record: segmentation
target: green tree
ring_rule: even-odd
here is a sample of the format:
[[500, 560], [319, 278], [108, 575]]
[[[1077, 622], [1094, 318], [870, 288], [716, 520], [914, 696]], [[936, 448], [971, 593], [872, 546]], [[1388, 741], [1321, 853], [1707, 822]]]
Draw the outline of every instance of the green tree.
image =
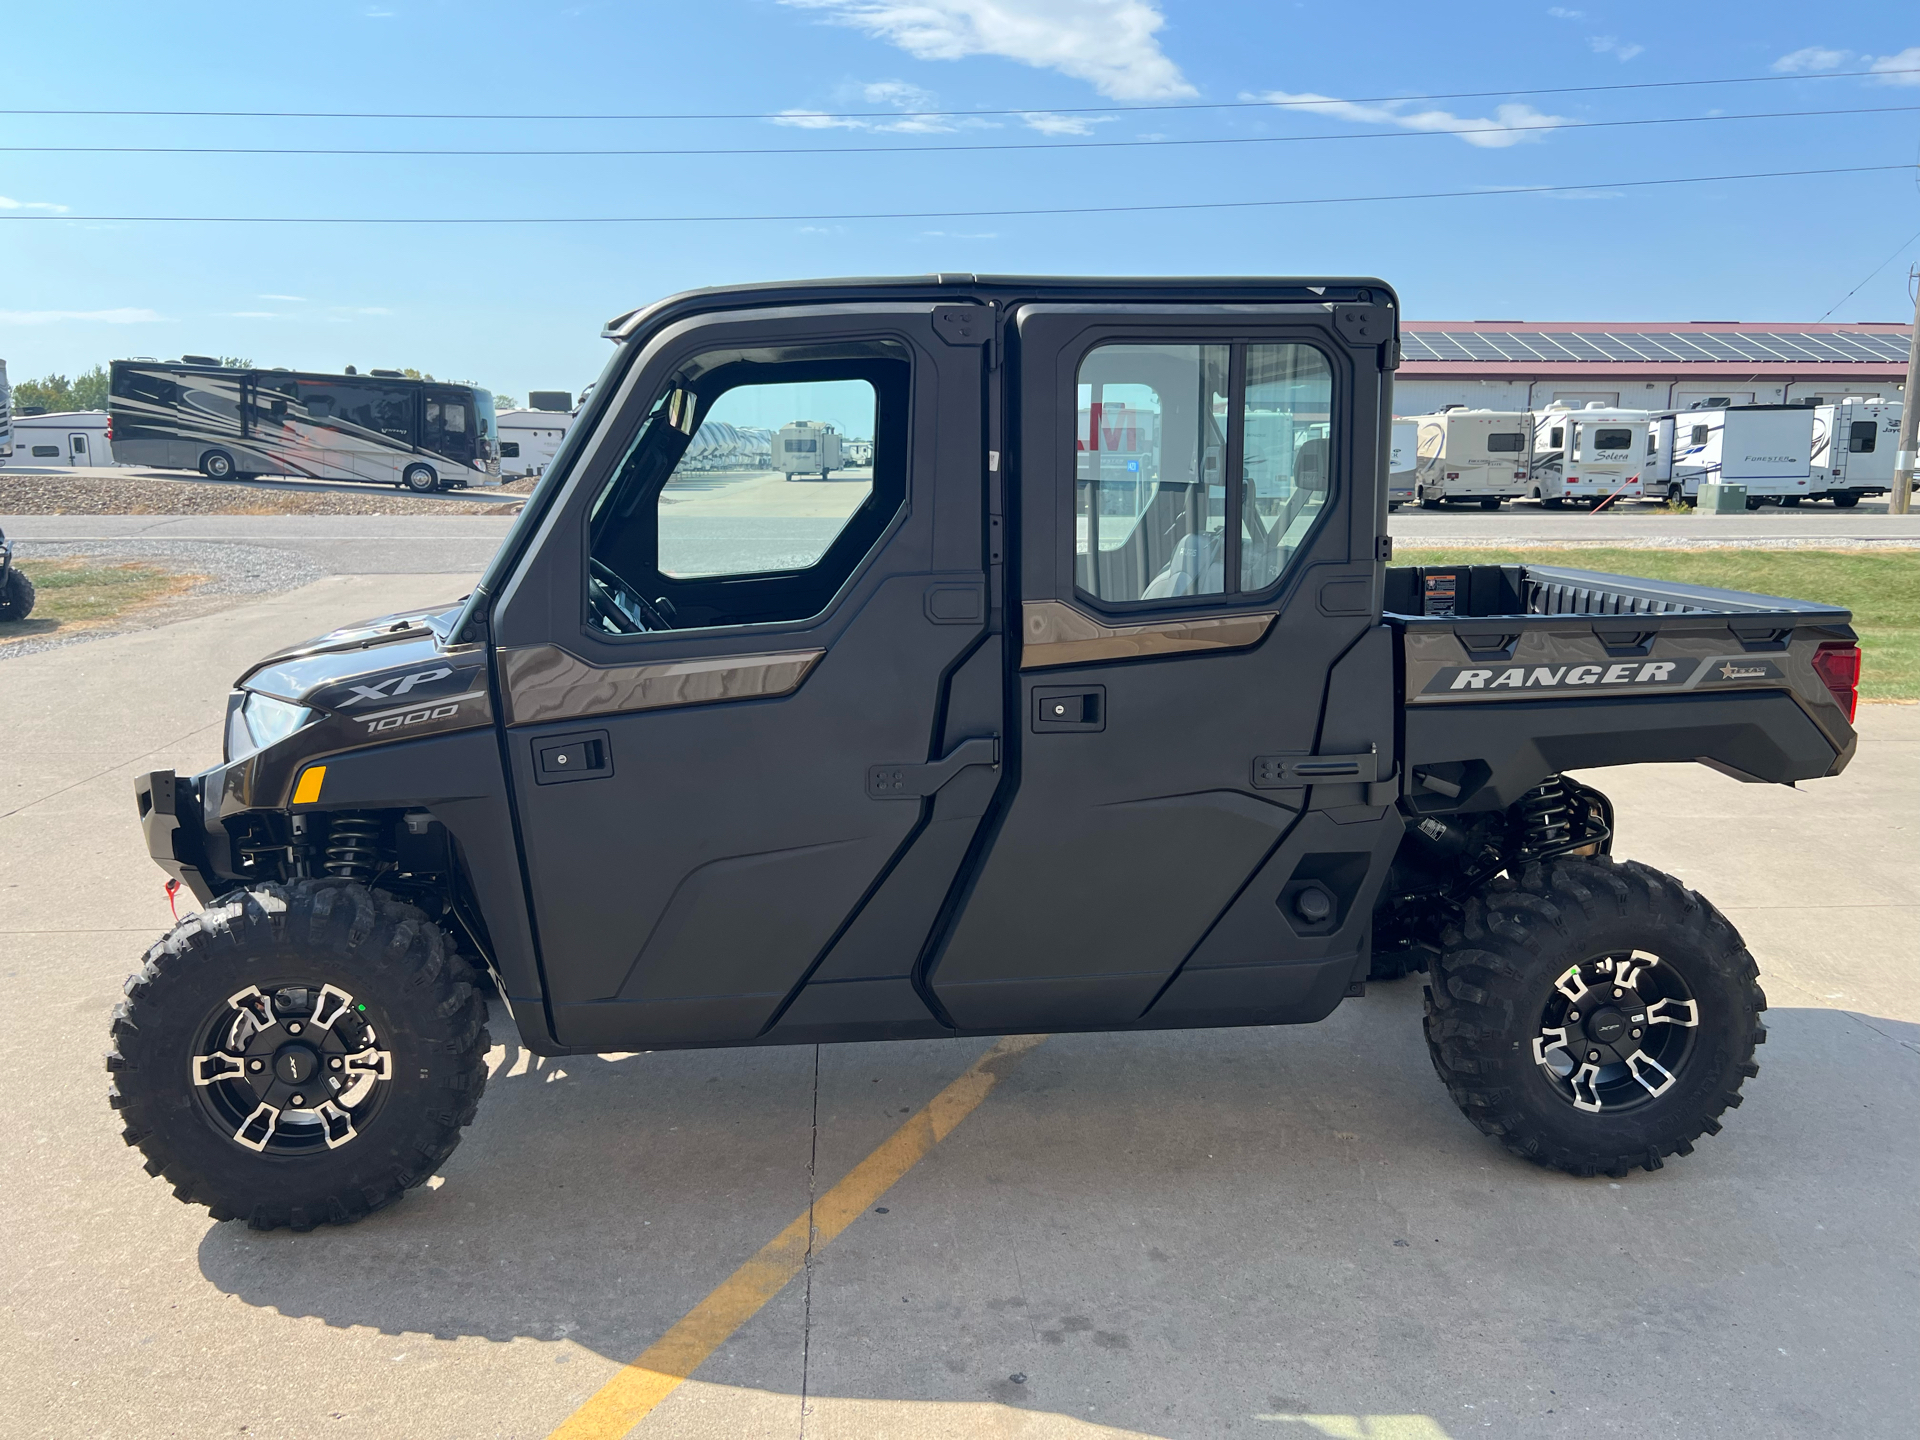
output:
[[518, 408], [519, 403], [516, 397], [502, 393], [495, 392], [493, 396], [496, 410], [502, 410]]
[[251, 369], [255, 367], [252, 359], [227, 356], [221, 356], [218, 361], [223, 368]]
[[431, 382], [435, 379], [430, 373], [425, 373], [417, 369], [408, 367], [402, 370], [402, 375], [409, 379]]
[[49, 412], [107, 409], [110, 383], [108, 371], [104, 367], [97, 365], [72, 380], [65, 375], [50, 374], [37, 380], [21, 380], [12, 386], [12, 406], [16, 414], [31, 408]]

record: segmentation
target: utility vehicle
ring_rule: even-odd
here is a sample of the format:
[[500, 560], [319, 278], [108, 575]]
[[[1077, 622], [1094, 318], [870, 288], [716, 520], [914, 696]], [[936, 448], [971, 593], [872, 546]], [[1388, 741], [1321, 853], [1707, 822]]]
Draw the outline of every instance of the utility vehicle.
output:
[[[1764, 1035], [1755, 965], [1727, 919], [1676, 879], [1611, 855], [1610, 803], [1566, 772], [1639, 762], [1706, 763], [1740, 779], [1781, 784], [1836, 773], [1850, 760], [1858, 649], [1844, 609], [1544, 567], [1390, 567], [1386, 482], [1399, 301], [1377, 280], [937, 278], [768, 285], [684, 294], [610, 322], [610, 365], [478, 587], [458, 603], [344, 627], [247, 668], [228, 699], [225, 762], [193, 777], [153, 771], [135, 789], [152, 857], [203, 906], [149, 951], [113, 1024], [113, 1098], [132, 1142], [182, 1198], [265, 1227], [353, 1221], [434, 1173], [476, 1111], [488, 1042], [476, 966], [489, 973], [524, 1046], [540, 1053], [1316, 1022], [1375, 978], [1427, 971], [1426, 1039], [1440, 1075], [1472, 1123], [1520, 1156], [1582, 1176], [1656, 1166], [1721, 1126]], [[677, 468], [713, 410], [827, 414], [874, 441], [871, 474], [815, 495]]]

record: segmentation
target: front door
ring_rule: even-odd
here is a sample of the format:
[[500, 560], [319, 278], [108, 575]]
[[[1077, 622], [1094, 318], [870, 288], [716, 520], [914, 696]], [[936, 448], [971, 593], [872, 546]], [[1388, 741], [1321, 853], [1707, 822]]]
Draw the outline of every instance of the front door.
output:
[[[749, 1040], [779, 1026], [785, 1036], [942, 1033], [913, 986], [912, 972], [1000, 776], [1001, 648], [988, 634], [980, 345], [942, 340], [928, 305], [712, 318], [667, 330], [626, 374], [622, 395], [580, 452], [534, 554], [495, 613], [515, 797], [554, 1029], [561, 1043], [607, 1049]], [[801, 420], [872, 450], [869, 463], [791, 477], [773, 465], [771, 438]]]
[[1032, 306], [1019, 314], [1020, 691], [1009, 715], [1010, 794], [957, 924], [924, 975], [940, 1007], [960, 1029], [996, 1030], [1314, 1018], [1337, 1002], [1362, 956], [1377, 852], [1398, 836], [1385, 783], [1394, 772], [1391, 646], [1377, 623], [1387, 379], [1381, 368], [1391, 314], [1380, 307], [1299, 306], [1098, 315], [1081, 308]]

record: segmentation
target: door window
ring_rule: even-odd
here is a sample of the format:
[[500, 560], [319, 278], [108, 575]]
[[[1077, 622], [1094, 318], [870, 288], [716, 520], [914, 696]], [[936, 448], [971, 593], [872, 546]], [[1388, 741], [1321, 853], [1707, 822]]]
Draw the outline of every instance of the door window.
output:
[[81, 434], [74, 434], [69, 437], [71, 448], [73, 454], [82, 456], [88, 453], [88, 447], [86, 437]]
[[905, 501], [909, 361], [905, 347], [894, 341], [859, 342], [711, 353], [681, 368], [592, 510], [588, 601], [593, 627], [606, 633], [801, 620], [819, 614], [872, 550]]
[[1326, 503], [1330, 489], [1332, 373], [1322, 352], [1306, 344], [1111, 345], [1098, 346], [1083, 359], [1078, 376], [1074, 498], [1075, 579], [1079, 590], [1108, 604], [1129, 604], [1266, 589], [1278, 581]]

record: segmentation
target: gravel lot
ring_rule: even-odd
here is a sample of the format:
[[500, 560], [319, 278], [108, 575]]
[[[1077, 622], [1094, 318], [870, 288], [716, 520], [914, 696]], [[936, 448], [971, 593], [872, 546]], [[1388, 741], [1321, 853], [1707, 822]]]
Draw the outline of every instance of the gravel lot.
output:
[[371, 486], [336, 489], [300, 487], [277, 481], [220, 484], [116, 472], [97, 475], [57, 474], [0, 474], [0, 515], [285, 514], [326, 515], [515, 514], [519, 506], [481, 498], [418, 497]]
[[15, 542], [16, 563], [31, 577], [35, 559], [77, 559], [108, 564], [137, 560], [177, 574], [192, 574], [207, 577], [186, 592], [137, 609], [105, 623], [0, 644], [0, 661], [75, 645], [204, 615], [247, 601], [295, 589], [327, 575], [331, 571], [293, 551], [232, 544], [132, 539], [81, 543], [20, 540]]

